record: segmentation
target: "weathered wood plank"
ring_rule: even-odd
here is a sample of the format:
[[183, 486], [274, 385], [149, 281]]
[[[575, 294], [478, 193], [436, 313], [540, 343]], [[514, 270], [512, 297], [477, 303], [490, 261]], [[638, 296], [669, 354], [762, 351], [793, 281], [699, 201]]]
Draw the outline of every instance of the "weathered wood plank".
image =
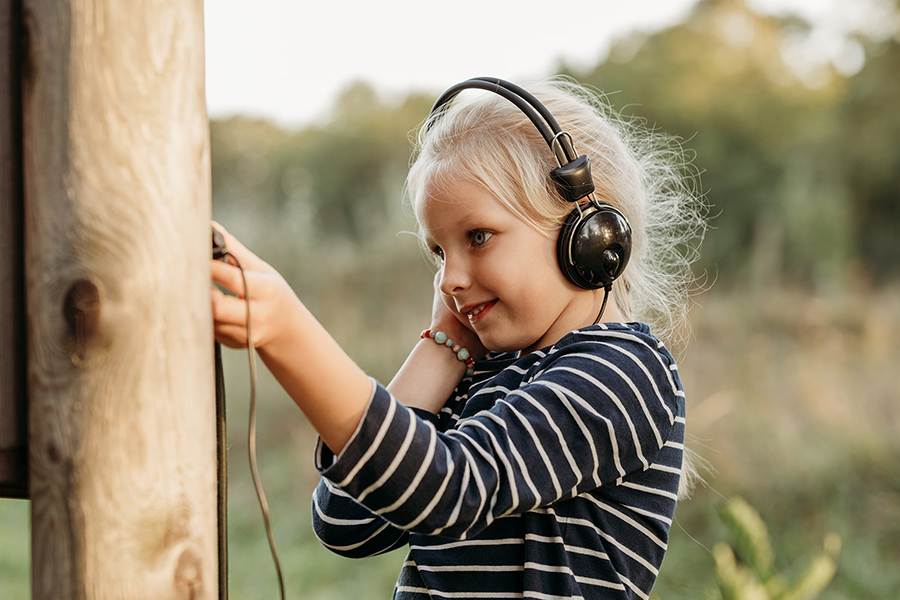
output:
[[32, 509], [33, 598], [214, 598], [216, 594], [216, 490], [213, 356], [209, 294], [209, 144], [204, 89], [202, 1], [24, 0], [27, 45], [23, 89], [25, 224], [25, 261], [28, 321], [29, 444]]

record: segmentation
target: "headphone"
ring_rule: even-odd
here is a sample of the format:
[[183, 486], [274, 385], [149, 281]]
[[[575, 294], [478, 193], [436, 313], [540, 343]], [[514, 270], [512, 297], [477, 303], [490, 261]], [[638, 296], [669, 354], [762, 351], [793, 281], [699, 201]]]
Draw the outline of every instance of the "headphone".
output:
[[[624, 270], [630, 257], [632, 233], [628, 221], [620, 211], [608, 204], [597, 201], [593, 194], [595, 188], [590, 171], [590, 158], [586, 155], [577, 156], [570, 134], [561, 129], [557, 121], [543, 104], [529, 92], [517, 85], [498, 78], [476, 77], [450, 87], [434, 102], [429, 119], [429, 128], [446, 109], [455, 96], [465, 89], [479, 89], [492, 92], [509, 100], [529, 118], [547, 142], [559, 166], [548, 174], [564, 199], [575, 204], [575, 208], [567, 217], [561, 228], [557, 243], [557, 257], [560, 268], [568, 281], [582, 289], [592, 290], [603, 288], [608, 292], [614, 282]], [[589, 196], [588, 203], [579, 201]]]

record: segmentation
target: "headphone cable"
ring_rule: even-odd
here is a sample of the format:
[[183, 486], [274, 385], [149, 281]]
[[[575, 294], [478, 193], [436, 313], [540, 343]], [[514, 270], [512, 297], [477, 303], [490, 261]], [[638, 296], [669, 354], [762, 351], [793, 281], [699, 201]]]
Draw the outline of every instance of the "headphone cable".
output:
[[[251, 323], [251, 313], [249, 293], [245, 272], [237, 258], [229, 252], [225, 251], [224, 256], [231, 258], [241, 273], [246, 310], [247, 344], [250, 375], [250, 399], [248, 433], [248, 455], [251, 473], [256, 493], [258, 499], [271, 552], [277, 576], [281, 600], [285, 600], [285, 591], [282, 570], [271, 524], [268, 504], [259, 474], [257, 464], [256, 441], [257, 402], [256, 395], [257, 381], [256, 352], [252, 342]], [[220, 489], [220, 503], [224, 495]], [[226, 595], [227, 599], [227, 580], [226, 582]]]
[[597, 325], [600, 321], [607, 305], [608, 300], [612, 285], [608, 284], [609, 285], [604, 286], [604, 295], [601, 307], [599, 312], [593, 324], [593, 325]]

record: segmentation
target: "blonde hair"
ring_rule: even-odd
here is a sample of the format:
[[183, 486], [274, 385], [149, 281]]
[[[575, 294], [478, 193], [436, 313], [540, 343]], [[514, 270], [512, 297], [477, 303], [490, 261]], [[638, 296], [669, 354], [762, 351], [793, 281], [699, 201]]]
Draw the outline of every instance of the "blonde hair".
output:
[[[529, 90], [543, 103], [572, 138], [578, 153], [590, 156], [596, 198], [621, 210], [634, 231], [631, 260], [616, 284], [616, 301], [626, 319], [646, 322], [667, 345], [680, 345], [687, 331], [685, 326], [689, 296], [694, 279], [691, 268], [705, 230], [705, 205], [695, 186], [697, 175], [676, 139], [647, 129], [639, 120], [625, 118], [613, 111], [603, 95], [567, 79], [555, 78], [529, 86]], [[463, 180], [479, 184], [519, 218], [547, 236], [555, 236], [573, 206], [560, 195], [548, 174], [558, 165], [544, 138], [526, 116], [508, 100], [490, 92], [463, 91], [443, 113], [431, 116], [419, 130], [415, 152], [407, 180], [407, 192], [414, 207], [428, 194], [444, 191]]]

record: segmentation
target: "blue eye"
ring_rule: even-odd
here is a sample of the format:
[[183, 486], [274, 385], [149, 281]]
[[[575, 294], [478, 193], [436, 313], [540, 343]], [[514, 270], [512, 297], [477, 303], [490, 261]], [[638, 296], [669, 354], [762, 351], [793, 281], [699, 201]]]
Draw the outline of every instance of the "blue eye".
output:
[[479, 246], [483, 245], [493, 234], [490, 232], [483, 230], [476, 230], [471, 233], [472, 240], [475, 244]]

